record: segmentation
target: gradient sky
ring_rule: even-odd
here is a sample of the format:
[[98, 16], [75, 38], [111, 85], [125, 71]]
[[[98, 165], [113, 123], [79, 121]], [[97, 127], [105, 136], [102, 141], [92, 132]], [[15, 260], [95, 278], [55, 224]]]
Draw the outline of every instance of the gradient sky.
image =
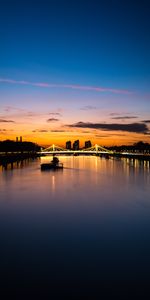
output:
[[0, 14], [0, 141], [7, 138], [14, 139], [22, 134], [24, 140], [28, 140], [47, 145], [54, 143], [64, 146], [66, 140], [79, 138], [82, 146], [85, 140], [91, 139], [92, 143], [97, 143], [101, 145], [131, 144], [140, 140], [150, 142], [150, 20], [149, 16], [150, 6], [150, 1], [118, 1], [70, 0], [14, 1], [1, 1]]

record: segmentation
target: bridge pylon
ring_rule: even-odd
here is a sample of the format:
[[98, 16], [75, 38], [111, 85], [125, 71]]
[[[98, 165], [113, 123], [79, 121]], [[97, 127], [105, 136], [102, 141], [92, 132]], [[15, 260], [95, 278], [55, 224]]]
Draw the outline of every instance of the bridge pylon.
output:
[[64, 151], [67, 149], [58, 146], [54, 144], [52, 144], [52, 145], [44, 149], [43, 152], [55, 152], [53, 153], [57, 152], [61, 151], [59, 152]]
[[98, 153], [99, 152], [104, 152], [109, 153], [107, 152], [111, 153], [113, 152], [97, 144], [95, 144], [95, 145], [89, 148], [84, 149], [85, 153], [86, 151], [90, 151], [93, 152], [91, 151], [96, 152]]

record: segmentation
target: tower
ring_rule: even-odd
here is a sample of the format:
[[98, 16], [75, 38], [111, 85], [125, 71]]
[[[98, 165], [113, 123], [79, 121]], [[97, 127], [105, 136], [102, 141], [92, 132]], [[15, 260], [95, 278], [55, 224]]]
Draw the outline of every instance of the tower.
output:
[[76, 140], [73, 144], [73, 150], [79, 150], [79, 140]]
[[90, 139], [89, 141], [85, 141], [85, 148], [90, 148], [92, 145]]
[[71, 150], [71, 141], [67, 141], [66, 144], [66, 148], [67, 150]]

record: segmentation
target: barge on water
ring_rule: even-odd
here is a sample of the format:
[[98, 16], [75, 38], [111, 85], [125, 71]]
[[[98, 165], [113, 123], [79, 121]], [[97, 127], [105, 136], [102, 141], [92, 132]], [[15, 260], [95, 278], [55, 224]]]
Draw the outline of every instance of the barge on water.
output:
[[41, 169], [42, 171], [47, 170], [56, 170], [63, 169], [63, 163], [60, 163], [58, 158], [54, 156], [52, 161], [49, 163], [42, 163], [41, 165]]

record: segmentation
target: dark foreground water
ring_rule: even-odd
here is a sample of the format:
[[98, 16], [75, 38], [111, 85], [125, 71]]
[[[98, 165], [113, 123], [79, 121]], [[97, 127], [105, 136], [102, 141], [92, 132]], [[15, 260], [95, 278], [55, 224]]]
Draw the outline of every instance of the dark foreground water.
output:
[[[98, 157], [61, 157], [60, 159], [64, 164], [64, 169], [59, 171], [49, 171], [41, 172], [40, 167], [41, 160], [27, 161], [20, 165], [15, 165], [13, 170], [0, 170], [0, 267], [1, 279], [0, 283], [5, 292], [15, 293], [22, 299], [35, 299], [37, 293], [43, 299], [55, 299], [58, 292], [68, 294], [71, 300], [74, 295], [78, 300], [80, 295], [90, 295], [90, 299], [101, 299], [102, 292], [106, 294], [113, 292], [122, 299], [124, 295], [128, 295], [130, 287], [137, 294], [141, 292], [144, 299], [148, 299], [145, 293], [150, 282], [150, 162], [141, 162], [128, 160], [102, 159]], [[54, 296], [47, 296], [48, 292]], [[42, 158], [43, 161], [51, 158]]]

